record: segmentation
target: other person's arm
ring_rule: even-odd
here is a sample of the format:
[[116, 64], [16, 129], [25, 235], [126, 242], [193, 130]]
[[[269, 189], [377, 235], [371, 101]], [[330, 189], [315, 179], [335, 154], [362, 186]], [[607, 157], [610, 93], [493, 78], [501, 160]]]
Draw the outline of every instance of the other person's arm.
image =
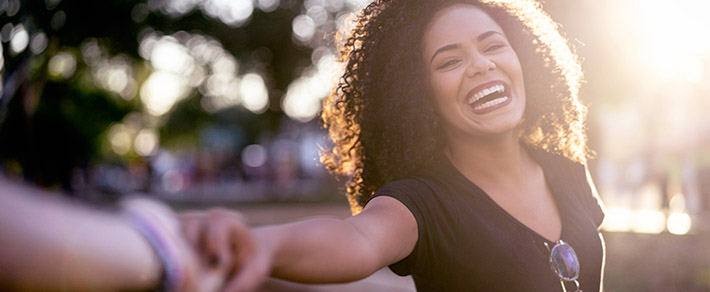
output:
[[[155, 250], [141, 233], [131, 226], [125, 218], [116, 214], [107, 213], [65, 200], [55, 194], [14, 183], [0, 178], [0, 287], [16, 291], [135, 291], [152, 290], [160, 284], [163, 273], [162, 263]], [[193, 252], [184, 248], [185, 262], [185, 276], [188, 283], [183, 291], [200, 291], [216, 284], [221, 277], [217, 275], [215, 270], [208, 272], [199, 268]], [[199, 275], [207, 276], [198, 280]]]

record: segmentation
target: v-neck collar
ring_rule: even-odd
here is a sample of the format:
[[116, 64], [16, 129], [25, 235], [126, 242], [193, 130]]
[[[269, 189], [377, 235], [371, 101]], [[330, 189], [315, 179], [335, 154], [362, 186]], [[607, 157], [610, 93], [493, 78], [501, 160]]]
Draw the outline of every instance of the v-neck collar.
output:
[[556, 242], [565, 238], [567, 217], [566, 212], [562, 207], [561, 200], [564, 200], [561, 195], [561, 190], [554, 172], [550, 170], [549, 159], [551, 154], [522, 143], [522, 146], [539, 165], [541, 167], [546, 183], [549, 188], [560, 217], [561, 229], [559, 238], [556, 240], [552, 240], [544, 236], [527, 225], [511, 214], [492, 199], [488, 193], [487, 193], [474, 182], [470, 180], [456, 168], [446, 155], [442, 155], [443, 161], [446, 167], [453, 171], [454, 175], [465, 181], [466, 185], [470, 187], [475, 193], [479, 193], [488, 202], [501, 213], [522, 228], [545, 242], [552, 243]]

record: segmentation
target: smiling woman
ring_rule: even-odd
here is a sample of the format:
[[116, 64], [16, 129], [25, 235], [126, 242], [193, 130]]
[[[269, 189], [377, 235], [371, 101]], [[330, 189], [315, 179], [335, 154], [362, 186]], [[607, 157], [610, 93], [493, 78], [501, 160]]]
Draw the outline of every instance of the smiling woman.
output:
[[[345, 73], [339, 85], [325, 101], [322, 118], [334, 143], [333, 147], [323, 153], [321, 160], [332, 171], [349, 177], [348, 192], [353, 213], [359, 211], [373, 192], [387, 181], [405, 177], [413, 171], [431, 162], [432, 154], [440, 148], [440, 120], [431, 107], [430, 90], [421, 85], [445, 87], [444, 82], [460, 82], [446, 76], [453, 63], [442, 54], [456, 52], [463, 53], [466, 45], [469, 53], [475, 44], [488, 45], [497, 41], [496, 50], [516, 55], [522, 75], [511, 90], [523, 95], [517, 106], [526, 110], [519, 129], [519, 136], [530, 145], [563, 155], [576, 162], [584, 162], [588, 154], [584, 124], [586, 109], [577, 98], [582, 75], [578, 60], [557, 28], [557, 24], [533, 1], [403, 1], [377, 1], [361, 12], [356, 27], [349, 34], [345, 34], [341, 49], [341, 61], [345, 66]], [[441, 39], [441, 47], [431, 49], [426, 67], [421, 65], [424, 52], [412, 48], [427, 48], [416, 35], [423, 35], [429, 20], [442, 8], [459, 2], [471, 3], [480, 7], [478, 14], [485, 14], [495, 23], [493, 32], [471, 35], [471, 31], [464, 32], [473, 42], [458, 43], [442, 42], [445, 37], [451, 38], [463, 33], [458, 30], [440, 30], [435, 35]], [[481, 29], [475, 23], [457, 24], [454, 19], [449, 19], [449, 26]], [[423, 82], [428, 73], [435, 83]], [[444, 114], [444, 119], [448, 120], [460, 115]], [[430, 72], [434, 65], [447, 66]], [[480, 61], [469, 56], [467, 62]], [[397, 109], [398, 115], [392, 115], [391, 109]], [[433, 49], [440, 49], [439, 54], [433, 54]], [[502, 40], [507, 48], [499, 48]], [[491, 62], [495, 67], [504, 65]]]
[[[586, 170], [587, 149], [584, 128], [585, 108], [577, 98], [582, 73], [578, 61], [555, 24], [535, 1], [382, 0], [371, 3], [359, 14], [352, 33], [347, 34], [339, 55], [345, 70], [334, 91], [325, 102], [322, 117], [334, 146], [322, 154], [322, 160], [331, 171], [348, 176], [348, 196], [355, 215], [345, 220], [322, 218], [254, 229], [259, 249], [238, 264], [240, 275], [272, 276], [305, 283], [347, 282], [361, 279], [386, 266], [399, 275], [412, 275], [417, 291], [601, 291], [604, 256], [603, 242], [598, 230], [605, 214]], [[206, 234], [230, 231], [223, 227], [226, 217], [200, 222], [199, 218], [184, 222]], [[223, 242], [220, 250], [229, 251], [229, 245]]]

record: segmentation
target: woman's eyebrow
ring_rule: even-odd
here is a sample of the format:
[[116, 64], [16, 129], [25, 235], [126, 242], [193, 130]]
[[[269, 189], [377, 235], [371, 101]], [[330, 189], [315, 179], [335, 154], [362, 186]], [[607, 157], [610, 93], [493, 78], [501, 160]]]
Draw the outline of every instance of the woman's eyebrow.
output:
[[[453, 44], [449, 44], [437, 49], [431, 58], [430, 63], [431, 64], [436, 56], [441, 53], [447, 51], [459, 48], [461, 46], [457, 43]], [[481, 42], [487, 38], [496, 34], [503, 36], [504, 35], [500, 32], [496, 31], [488, 31], [479, 35], [476, 39], [477, 42]]]
[[493, 35], [497, 34], [501, 36], [505, 36], [500, 32], [496, 31], [488, 31], [484, 33], [483, 33], [476, 38], [477, 41], [480, 42]]
[[442, 47], [436, 50], [432, 57], [431, 56], [430, 64], [432, 63], [434, 58], [440, 53], [447, 51], [456, 49], [460, 47], [460, 44], [456, 43], [454, 44], [449, 44]]

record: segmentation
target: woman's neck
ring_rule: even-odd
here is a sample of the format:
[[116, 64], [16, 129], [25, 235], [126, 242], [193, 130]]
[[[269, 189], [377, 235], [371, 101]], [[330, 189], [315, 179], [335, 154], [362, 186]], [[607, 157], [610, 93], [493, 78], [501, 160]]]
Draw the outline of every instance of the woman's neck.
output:
[[487, 182], [496, 184], [500, 183], [511, 184], [522, 183], [525, 171], [531, 164], [531, 159], [521, 145], [517, 134], [513, 131], [496, 136], [477, 137], [468, 139], [451, 139], [446, 150], [446, 155], [457, 169], [469, 179], [474, 179], [478, 182]]

